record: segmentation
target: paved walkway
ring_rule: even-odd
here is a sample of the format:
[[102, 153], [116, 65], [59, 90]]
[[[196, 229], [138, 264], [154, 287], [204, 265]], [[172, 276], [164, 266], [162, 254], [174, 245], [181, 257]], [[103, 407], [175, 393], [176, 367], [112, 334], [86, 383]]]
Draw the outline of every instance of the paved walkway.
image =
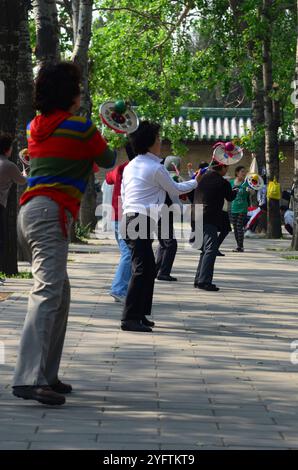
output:
[[298, 301], [298, 261], [283, 259], [280, 252], [268, 251], [268, 246], [278, 250], [289, 245], [289, 241], [246, 240], [247, 251], [243, 254], [232, 253], [232, 235], [224, 247], [227, 257], [218, 259], [215, 280], [221, 288], [220, 293], [209, 293], [192, 289], [192, 285], [198, 252], [179, 250], [174, 271], [180, 281], [174, 284], [156, 282], [153, 316], [157, 324], [153, 334], [123, 332], [118, 328], [121, 309], [107, 294], [118, 257], [115, 243], [102, 244], [83, 253], [69, 253], [69, 271], [72, 287], [72, 306], [60, 377], [73, 384], [74, 392], [63, 407], [52, 408], [14, 398], [11, 394], [10, 384], [31, 281], [10, 280], [1, 291], [14, 292], [6, 301], [0, 302], [0, 340], [5, 343], [6, 363], [0, 367], [0, 449], [178, 449], [266, 448], [271, 449], [298, 448], [298, 366], [291, 363], [291, 342], [298, 339], [297, 305]]

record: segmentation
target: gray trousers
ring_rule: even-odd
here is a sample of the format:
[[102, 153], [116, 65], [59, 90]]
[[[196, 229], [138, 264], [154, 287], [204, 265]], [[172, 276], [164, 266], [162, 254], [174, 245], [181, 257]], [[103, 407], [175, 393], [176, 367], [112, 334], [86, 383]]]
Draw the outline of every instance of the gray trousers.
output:
[[[70, 287], [67, 272], [68, 240], [63, 234], [59, 216], [59, 206], [49, 198], [41, 196], [34, 198], [21, 207], [18, 219], [18, 233], [19, 241], [29, 261], [31, 260], [34, 285], [29, 295], [28, 308], [21, 339], [13, 383], [13, 386], [54, 385], [58, 379], [58, 373], [64, 341], [70, 304]], [[71, 215], [66, 210], [68, 233], [72, 222]]]
[[195, 283], [200, 283], [211, 284], [213, 279], [214, 267], [218, 249], [217, 230], [217, 226], [209, 224], [204, 224], [203, 229], [203, 245], [201, 249], [202, 250], [195, 278]]

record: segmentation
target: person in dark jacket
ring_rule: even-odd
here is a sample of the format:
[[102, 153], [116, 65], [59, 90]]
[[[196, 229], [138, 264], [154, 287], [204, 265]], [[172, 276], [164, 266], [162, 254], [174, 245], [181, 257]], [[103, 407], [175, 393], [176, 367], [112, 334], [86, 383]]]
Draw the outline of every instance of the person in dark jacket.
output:
[[[10, 189], [13, 184], [18, 184], [22, 185], [26, 183], [27, 179], [26, 178], [25, 173], [21, 173], [16, 164], [9, 160], [12, 154], [13, 138], [9, 133], [0, 132], [0, 273], [4, 272], [5, 262], [4, 263], [6, 245], [8, 236], [7, 232], [6, 209], [8, 197]], [[4, 279], [0, 277], [0, 285]]]
[[234, 200], [237, 194], [237, 190], [233, 190], [229, 182], [223, 179], [227, 172], [228, 167], [214, 162], [208, 171], [204, 174], [195, 191], [194, 198], [194, 204], [203, 204], [203, 243], [201, 249], [201, 254], [194, 282], [194, 287], [210, 291], [218, 291], [219, 289], [216, 285], [212, 283], [214, 270], [214, 266], [218, 249], [218, 237], [217, 232], [220, 231], [223, 223], [222, 218], [224, 200], [230, 201]]

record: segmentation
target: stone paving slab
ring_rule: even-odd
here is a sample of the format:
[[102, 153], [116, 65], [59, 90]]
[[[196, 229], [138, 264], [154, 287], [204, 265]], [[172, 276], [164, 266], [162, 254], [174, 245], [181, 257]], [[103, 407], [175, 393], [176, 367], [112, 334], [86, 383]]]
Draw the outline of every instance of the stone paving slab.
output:
[[[290, 241], [246, 240], [246, 251], [242, 254], [232, 253], [234, 235], [230, 235], [223, 248], [227, 255], [216, 262], [215, 281], [222, 288], [218, 294], [193, 289], [193, 278], [198, 260], [198, 252], [180, 247], [172, 273], [180, 279], [175, 285], [156, 281], [153, 311], [156, 327], [152, 334], [132, 333], [120, 331], [121, 307], [107, 294], [118, 260], [117, 244], [110, 240], [101, 240], [93, 246], [72, 246], [68, 266], [72, 289], [72, 304], [61, 369], [61, 379], [73, 383], [74, 392], [63, 407], [50, 407], [17, 399], [11, 395], [10, 385], [17, 349], [26, 310], [27, 297], [33, 280], [7, 280], [1, 292], [14, 293], [0, 304], [0, 340], [5, 345], [6, 361], [0, 368], [0, 449], [60, 449], [135, 450], [266, 449], [298, 449], [298, 414], [297, 410], [298, 366], [291, 363], [291, 342], [298, 339], [297, 311], [298, 299], [298, 261], [283, 258]], [[21, 262], [21, 269], [28, 266]]]

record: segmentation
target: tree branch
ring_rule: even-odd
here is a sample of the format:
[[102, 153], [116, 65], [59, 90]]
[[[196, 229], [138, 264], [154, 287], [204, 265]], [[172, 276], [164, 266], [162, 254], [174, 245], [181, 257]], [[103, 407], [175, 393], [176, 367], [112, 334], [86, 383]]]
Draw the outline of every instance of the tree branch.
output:
[[161, 24], [165, 26], [173, 26], [173, 23], [162, 21], [160, 18], [160, 16], [151, 14], [144, 11], [140, 11], [129, 7], [109, 7], [111, 8], [106, 7], [102, 7], [102, 8], [98, 7], [98, 8], [93, 9], [93, 11], [109, 11], [113, 12], [118, 11], [127, 11], [135, 14], [144, 18], [147, 18], [153, 21], [157, 21]]
[[175, 31], [181, 25], [183, 21], [188, 15], [190, 11], [193, 7], [193, 2], [189, 2], [185, 7], [185, 8], [181, 14], [177, 21], [172, 27], [163, 41], [162, 41], [154, 47], [154, 49], [158, 49], [163, 47], [166, 42], [170, 39], [172, 35]]

